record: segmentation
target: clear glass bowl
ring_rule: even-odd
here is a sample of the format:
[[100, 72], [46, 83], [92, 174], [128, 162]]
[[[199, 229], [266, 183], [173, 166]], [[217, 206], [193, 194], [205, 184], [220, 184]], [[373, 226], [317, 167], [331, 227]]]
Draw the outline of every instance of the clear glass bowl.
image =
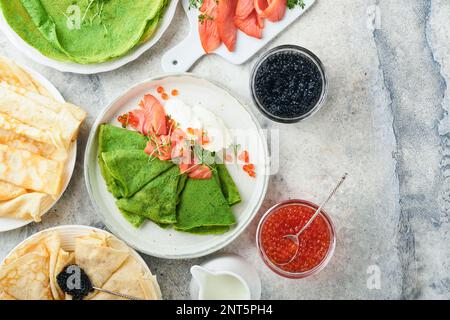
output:
[[[306, 48], [294, 45], [283, 45], [274, 48], [262, 55], [257, 61], [252, 70], [250, 81], [250, 87], [253, 100], [258, 108], [265, 116], [274, 121], [282, 123], [295, 123], [308, 118], [320, 110], [326, 100], [328, 92], [328, 81], [323, 64], [317, 56]], [[266, 59], [275, 54], [282, 52], [288, 52], [290, 51], [294, 51], [301, 54], [314, 63], [321, 73], [323, 86], [320, 98], [314, 107], [307, 113], [294, 118], [283, 118], [269, 113], [259, 100], [256, 93], [255, 85], [256, 75], [259, 68]]]
[[280, 276], [292, 279], [300, 279], [315, 275], [322, 271], [330, 261], [334, 253], [336, 244], [336, 235], [334, 226], [330, 217], [323, 209], [321, 212], [321, 216], [323, 217], [329, 228], [331, 239], [328, 251], [323, 260], [316, 266], [308, 271], [293, 273], [282, 269], [268, 258], [263, 249], [261, 241], [261, 236], [262, 228], [266, 220], [279, 209], [287, 206], [298, 205], [311, 208], [315, 211], [317, 210], [319, 206], [311, 202], [304, 200], [289, 200], [280, 203], [272, 207], [264, 214], [259, 223], [256, 234], [256, 241], [259, 253], [262, 259], [271, 270]]

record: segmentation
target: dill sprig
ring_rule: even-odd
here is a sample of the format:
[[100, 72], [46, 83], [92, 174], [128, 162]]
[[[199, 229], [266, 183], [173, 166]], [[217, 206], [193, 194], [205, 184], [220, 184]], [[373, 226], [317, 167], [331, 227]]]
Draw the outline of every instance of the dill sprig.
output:
[[294, 7], [299, 6], [303, 9], [305, 8], [305, 4], [304, 0], [287, 0], [287, 6], [289, 9], [293, 9]]

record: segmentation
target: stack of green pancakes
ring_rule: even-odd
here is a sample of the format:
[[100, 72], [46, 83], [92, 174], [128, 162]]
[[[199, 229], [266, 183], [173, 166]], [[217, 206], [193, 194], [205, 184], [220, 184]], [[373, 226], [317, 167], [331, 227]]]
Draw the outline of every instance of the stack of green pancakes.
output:
[[83, 64], [91, 64], [104, 62], [125, 55], [132, 49], [152, 37], [163, 15], [168, 0], [46, 0], [0, 0], [1, 9], [7, 22], [20, 37], [47, 57], [61, 61]]
[[150, 220], [164, 228], [172, 226], [179, 231], [200, 234], [221, 234], [227, 232], [236, 222], [231, 206], [240, 202], [241, 198], [237, 188], [225, 165], [221, 164], [213, 164], [213, 178], [201, 180], [191, 179], [181, 173], [178, 167], [172, 161], [162, 161], [143, 152], [149, 139], [137, 132], [109, 125], [101, 125], [99, 133], [99, 165], [108, 189], [117, 200], [116, 204], [126, 219], [136, 227], [140, 227], [146, 220]]

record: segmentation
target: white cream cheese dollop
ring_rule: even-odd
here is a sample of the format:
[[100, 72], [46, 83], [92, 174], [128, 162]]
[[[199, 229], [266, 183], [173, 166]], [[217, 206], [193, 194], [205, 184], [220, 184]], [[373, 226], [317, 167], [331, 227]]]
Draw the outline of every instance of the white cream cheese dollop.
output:
[[230, 133], [223, 120], [219, 118], [211, 111], [201, 106], [192, 106], [188, 105], [179, 99], [171, 99], [166, 102], [165, 107], [166, 113], [178, 123], [181, 129], [183, 129], [186, 133], [188, 128], [203, 130], [207, 135], [209, 142], [202, 147], [205, 149], [212, 152], [217, 152], [228, 148], [232, 143], [232, 138]]

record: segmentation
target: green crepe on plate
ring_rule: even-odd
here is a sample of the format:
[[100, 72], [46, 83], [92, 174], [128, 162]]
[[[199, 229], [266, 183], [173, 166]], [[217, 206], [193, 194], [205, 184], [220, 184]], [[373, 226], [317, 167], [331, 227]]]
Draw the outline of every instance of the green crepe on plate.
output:
[[236, 220], [229, 204], [222, 192], [221, 187], [217, 182], [217, 178], [214, 177], [210, 179], [200, 180], [188, 179], [181, 195], [177, 213], [177, 222], [174, 226], [176, 230], [181, 231], [198, 234], [219, 234], [227, 232], [230, 226], [235, 224]]
[[122, 196], [122, 190], [120, 185], [114, 177], [110, 173], [105, 164], [103, 159], [102, 154], [108, 152], [113, 152], [119, 150], [144, 150], [148, 141], [146, 137], [134, 131], [129, 130], [113, 126], [114, 125], [101, 125], [99, 131], [99, 165], [103, 176], [107, 185], [108, 191], [112, 193], [116, 198]]
[[1, 7], [6, 20], [11, 27], [20, 37], [47, 57], [63, 61], [71, 61], [82, 64], [99, 63], [124, 55], [137, 45], [152, 36], [167, 4], [167, 0], [57, 0], [0, 0]]
[[223, 195], [224, 195], [227, 200], [229, 205], [232, 206], [236, 204], [241, 202], [241, 198], [240, 194], [236, 185], [224, 164], [217, 164], [216, 166], [219, 179]]
[[116, 151], [102, 152], [101, 156], [108, 172], [115, 179], [116, 191], [120, 193], [116, 198], [128, 198], [132, 196], [141, 189], [149, 182], [173, 166], [175, 165], [169, 161], [162, 161], [148, 155], [142, 150], [114, 150]]
[[119, 199], [116, 203], [120, 210], [142, 216], [159, 224], [172, 224], [177, 222], [176, 207], [177, 207], [179, 188], [179, 181], [182, 176], [178, 167], [174, 166], [162, 174], [161, 174], [150, 182], [130, 198], [125, 198]]

